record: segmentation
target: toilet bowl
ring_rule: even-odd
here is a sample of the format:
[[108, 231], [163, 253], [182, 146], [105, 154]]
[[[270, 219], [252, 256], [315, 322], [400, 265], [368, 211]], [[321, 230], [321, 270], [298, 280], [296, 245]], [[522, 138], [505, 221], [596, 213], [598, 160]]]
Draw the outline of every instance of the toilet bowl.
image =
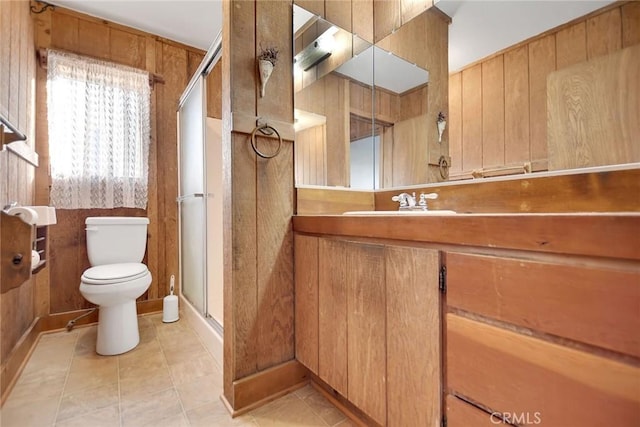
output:
[[136, 301], [149, 287], [153, 279], [146, 265], [141, 263], [146, 247], [146, 234], [148, 219], [135, 217], [88, 217], [86, 223], [88, 256], [92, 267], [86, 270], [81, 277], [80, 292], [86, 300], [99, 306], [99, 316], [96, 347], [96, 353], [103, 355], [117, 355], [131, 350], [137, 346], [140, 340], [139, 335], [136, 305]]
[[99, 318], [96, 347], [96, 353], [103, 355], [114, 355], [126, 352], [136, 347], [139, 342], [139, 332], [137, 318], [136, 301], [150, 286], [152, 279], [146, 265], [139, 263], [124, 263], [122, 264], [112, 264], [93, 267], [85, 271], [81, 278], [80, 291], [86, 300], [99, 306]]

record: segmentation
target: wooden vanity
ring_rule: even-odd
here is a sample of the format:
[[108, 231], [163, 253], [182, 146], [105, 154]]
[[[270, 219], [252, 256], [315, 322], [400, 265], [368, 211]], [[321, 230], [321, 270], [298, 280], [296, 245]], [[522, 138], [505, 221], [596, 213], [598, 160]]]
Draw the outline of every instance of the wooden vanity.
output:
[[640, 294], [640, 213], [569, 214], [470, 214], [420, 217], [352, 216], [299, 216], [292, 218], [295, 237], [296, 359], [314, 373], [318, 382], [362, 411], [365, 423], [392, 426], [440, 426], [444, 417], [448, 426], [489, 426], [507, 422], [519, 425], [631, 426], [640, 423]]

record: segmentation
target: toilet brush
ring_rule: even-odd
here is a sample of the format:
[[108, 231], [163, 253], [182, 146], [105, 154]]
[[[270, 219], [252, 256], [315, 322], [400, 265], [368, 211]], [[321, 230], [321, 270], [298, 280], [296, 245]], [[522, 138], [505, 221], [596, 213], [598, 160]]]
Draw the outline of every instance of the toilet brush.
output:
[[169, 323], [177, 321], [179, 319], [178, 300], [177, 295], [174, 295], [174, 290], [175, 276], [171, 274], [170, 283], [170, 295], [164, 297], [163, 302], [163, 317], [162, 321], [165, 323]]

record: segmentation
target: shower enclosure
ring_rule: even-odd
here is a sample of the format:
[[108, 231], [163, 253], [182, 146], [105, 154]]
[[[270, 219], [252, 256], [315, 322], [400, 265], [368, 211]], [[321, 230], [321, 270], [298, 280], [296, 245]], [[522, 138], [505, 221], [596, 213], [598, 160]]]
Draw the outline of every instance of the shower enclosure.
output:
[[181, 295], [222, 339], [223, 311], [222, 194], [222, 159], [221, 120], [207, 117], [207, 76], [219, 61], [221, 44], [219, 37], [209, 51], [181, 97], [178, 112], [179, 140], [179, 188], [178, 201], [180, 281]]

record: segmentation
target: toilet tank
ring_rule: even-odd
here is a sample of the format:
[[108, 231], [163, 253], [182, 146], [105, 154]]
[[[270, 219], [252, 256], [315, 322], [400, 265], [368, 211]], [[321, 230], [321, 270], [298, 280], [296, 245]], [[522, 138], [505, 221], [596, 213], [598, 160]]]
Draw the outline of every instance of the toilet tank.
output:
[[133, 263], [142, 261], [145, 253], [147, 238], [147, 227], [150, 219], [143, 217], [88, 217], [85, 222], [86, 228], [87, 249], [89, 261], [92, 266], [120, 263]]

